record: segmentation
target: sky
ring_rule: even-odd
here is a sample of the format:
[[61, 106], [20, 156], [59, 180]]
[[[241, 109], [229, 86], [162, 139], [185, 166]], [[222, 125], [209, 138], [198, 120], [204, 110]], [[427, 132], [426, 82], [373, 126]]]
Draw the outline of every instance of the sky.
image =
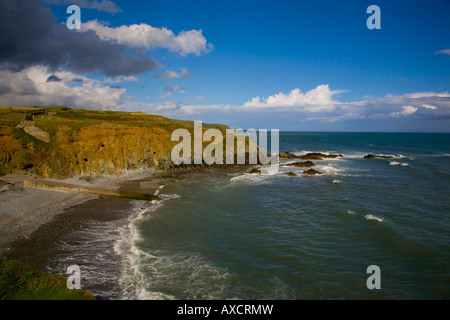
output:
[[[145, 1], [123, 0], [1, 0], [0, 5], [0, 106], [65, 106], [76, 108], [103, 110], [138, 111], [179, 119], [226, 124], [233, 128], [276, 129], [283, 131], [369, 131], [408, 132], [450, 132], [450, 0], [413, 1], [320, 0], [314, 1], [290, 0], [153, 0]], [[81, 29], [68, 29], [67, 21], [72, 14], [66, 10], [72, 3], [81, 9]], [[366, 22], [375, 17], [381, 29], [369, 29]], [[377, 5], [381, 13], [376, 17], [367, 8], [371, 5]]]

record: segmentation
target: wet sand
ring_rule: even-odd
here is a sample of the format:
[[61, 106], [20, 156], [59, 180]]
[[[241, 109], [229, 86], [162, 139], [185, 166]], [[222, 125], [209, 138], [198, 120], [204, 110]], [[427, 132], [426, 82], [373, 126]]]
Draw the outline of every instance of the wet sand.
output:
[[[91, 200], [99, 199], [100, 207], [112, 203], [116, 205], [130, 202], [130, 200], [111, 197], [106, 197], [82, 192], [62, 190], [58, 191], [26, 187], [23, 182], [33, 178], [20, 176], [9, 175], [0, 178], [0, 255], [8, 256], [20, 242], [41, 237], [46, 238], [45, 233], [54, 235], [67, 229], [71, 229], [72, 222], [89, 218], [89, 214], [82, 214], [89, 211], [91, 216], [102, 215], [103, 211], [97, 208], [96, 202]], [[46, 179], [49, 183], [65, 185], [69, 184], [86, 188], [106, 189], [118, 192], [154, 194], [161, 184], [161, 179], [156, 178], [154, 171], [135, 171], [119, 176], [97, 177], [91, 183], [76, 177], [70, 179], [62, 180]], [[55, 218], [64, 212], [76, 210], [72, 208], [80, 206], [81, 211], [71, 217], [68, 221], [60, 222]], [[58, 224], [53, 226], [50, 222]], [[114, 198], [119, 201], [113, 201]], [[17, 258], [21, 256], [16, 254]]]
[[0, 195], [0, 254], [5, 255], [11, 248], [11, 244], [18, 239], [27, 238], [44, 225], [63, 212], [69, 208], [97, 198], [97, 196], [77, 193], [67, 193], [52, 191], [15, 187], [13, 190], [3, 191]]
[[[86, 240], [85, 234], [91, 232], [92, 226], [113, 226], [113, 231], [129, 223], [128, 219], [132, 214], [137, 202], [145, 206], [150, 205], [150, 201], [137, 200], [117, 197], [99, 196], [80, 192], [54, 191], [20, 186], [21, 176], [4, 179], [18, 184], [11, 185], [6, 182], [0, 182], [0, 249], [0, 255], [10, 259], [17, 259], [45, 272], [64, 275], [72, 256], [79, 260], [83, 250], [90, 250], [95, 247], [99, 240], [100, 246], [97, 250], [106, 253], [101, 265], [105, 268], [104, 273], [106, 277], [110, 277], [109, 281], [91, 281], [84, 283], [83, 287], [94, 292], [108, 292], [106, 299], [120, 298], [116, 281], [120, 272], [120, 263], [119, 258], [114, 252], [114, 242], [103, 241], [102, 234], [90, 233], [90, 239]], [[144, 172], [141, 171], [118, 177], [100, 177], [89, 183], [76, 177], [62, 181], [63, 184], [70, 184], [101, 188], [107, 188], [121, 192], [132, 192], [153, 194], [171, 177], [165, 173], [163, 178], [157, 178], [155, 172]], [[73, 263], [89, 268], [90, 263], [78, 260]], [[55, 266], [55, 261], [68, 261]], [[100, 300], [105, 298], [100, 294], [95, 297]], [[60, 181], [48, 179], [50, 181], [58, 183]], [[88, 260], [96, 260], [91, 256]]]
[[[86, 238], [86, 230], [89, 232], [93, 225], [113, 224], [115, 228], [119, 228], [126, 224], [128, 216], [132, 213], [132, 205], [130, 200], [113, 198], [98, 198], [67, 209], [62, 213], [54, 217], [50, 222], [43, 225], [29, 237], [25, 239], [18, 240], [11, 244], [11, 249], [5, 254], [6, 258], [19, 260], [47, 273], [65, 275], [68, 266], [75, 264], [80, 266], [82, 271], [82, 287], [92, 292], [97, 299], [120, 299], [121, 293], [117, 281], [120, 275], [120, 259], [114, 252], [114, 242], [105, 241], [102, 234], [91, 234], [90, 238]], [[92, 267], [101, 269], [97, 278], [86, 274]], [[105, 256], [101, 262], [97, 261], [95, 255], [101, 252]], [[84, 256], [94, 251], [92, 256]]]

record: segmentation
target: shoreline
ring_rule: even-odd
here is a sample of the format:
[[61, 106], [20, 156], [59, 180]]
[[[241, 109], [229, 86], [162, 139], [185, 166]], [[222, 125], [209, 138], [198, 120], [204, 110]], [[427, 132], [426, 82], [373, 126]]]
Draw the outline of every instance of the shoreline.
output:
[[[174, 182], [195, 176], [204, 178], [218, 170], [224, 169], [220, 167], [216, 168], [204, 167], [197, 168], [189, 167], [176, 170], [167, 170], [141, 169], [127, 171], [121, 175], [109, 175], [93, 177], [91, 181], [85, 180], [86, 176], [78, 175], [64, 180], [52, 179], [37, 179], [36, 177], [17, 174], [12, 174], [0, 176], [0, 255], [6, 255], [16, 241], [28, 239], [40, 228], [50, 222], [54, 218], [68, 210], [94, 200], [104, 198], [145, 201], [161, 200], [157, 195], [160, 188], [170, 182]], [[229, 167], [225, 169], [230, 172], [240, 172], [251, 166], [247, 165], [240, 167]]]
[[[129, 225], [139, 203], [138, 207], [145, 208], [147, 202], [149, 206], [153, 201], [129, 198], [97, 195], [75, 191], [59, 190], [59, 191], [37, 188], [21, 187], [19, 183], [12, 185], [7, 183], [24, 180], [22, 175], [9, 175], [0, 177], [0, 249], [0, 255], [8, 259], [18, 260], [47, 273], [65, 275], [65, 268], [73, 263], [69, 264], [70, 256], [76, 256], [83, 251], [82, 245], [90, 246], [89, 242], [95, 242], [102, 239], [103, 228], [113, 227], [110, 231], [118, 230]], [[132, 170], [120, 176], [107, 176], [97, 177], [92, 181], [80, 180], [80, 175], [66, 180], [45, 179], [54, 184], [71, 184], [77, 186], [113, 190], [117, 192], [130, 192], [151, 194], [156, 196], [164, 185], [173, 182], [192, 176], [193, 171], [187, 170], [165, 171], [143, 170]], [[100, 288], [102, 292], [114, 292], [105, 296], [94, 291], [90, 291], [99, 299], [114, 299], [122, 297], [120, 292], [115, 292], [118, 288], [117, 283], [113, 284], [120, 277], [120, 257], [114, 251], [114, 243], [105, 243], [105, 247], [94, 251], [107, 251], [107, 257], [102, 263], [111, 279], [102, 281], [106, 283], [106, 288]], [[51, 265], [57, 260], [62, 257], [67, 260], [66, 267]], [[85, 289], [90, 290], [105, 286], [101, 284], [86, 283]], [[91, 240], [82, 239], [81, 233], [91, 233]], [[200, 176], [204, 176], [203, 170], [195, 170]], [[101, 233], [96, 233], [95, 228], [99, 228]], [[35, 180], [32, 176], [28, 180]], [[92, 261], [98, 257], [91, 257]]]
[[[105, 176], [96, 178], [91, 182], [80, 180], [81, 176], [71, 178], [63, 180], [49, 179], [35, 179], [31, 176], [13, 175], [0, 176], [0, 200], [1, 204], [0, 209], [0, 254], [5, 254], [13, 242], [17, 240], [30, 237], [34, 232], [47, 223], [53, 218], [70, 208], [105, 195], [116, 196], [120, 193], [137, 194], [140, 190], [140, 194], [153, 194], [158, 188], [158, 182], [145, 185], [145, 188], [128, 182], [139, 178], [144, 179], [153, 179], [155, 172], [151, 170], [137, 170], [133, 172], [128, 172], [120, 176]], [[41, 185], [32, 185], [35, 180], [39, 181]], [[58, 188], [68, 185], [72, 188]], [[127, 187], [123, 187], [128, 181]], [[87, 190], [92, 192], [84, 192]]]
[[[56, 256], [62, 253], [59, 245], [63, 241], [68, 241], [77, 231], [89, 229], [91, 221], [96, 221], [100, 224], [122, 220], [126, 221], [127, 215], [123, 212], [128, 212], [132, 205], [134, 197], [121, 197], [81, 192], [75, 188], [71, 189], [49, 190], [45, 188], [30, 188], [23, 181], [33, 181], [34, 177], [26, 177], [17, 175], [0, 176], [0, 255], [8, 259], [18, 260], [49, 274], [61, 274], [61, 272], [49, 272], [47, 264]], [[125, 173], [121, 176], [107, 176], [97, 177], [90, 181], [80, 180], [79, 176], [64, 180], [45, 179], [45, 182], [50, 183], [54, 186], [69, 184], [76, 187], [85, 188], [94, 188], [100, 191], [109, 190], [113, 192], [131, 194], [137, 193], [154, 195], [164, 181], [169, 181], [170, 175], [152, 170], [136, 170]], [[144, 203], [150, 201], [140, 200]]]
[[15, 242], [21, 239], [27, 239], [40, 228], [48, 223], [54, 218], [70, 208], [98, 198], [97, 196], [78, 193], [65, 193], [54, 191], [33, 189], [29, 188], [21, 188], [0, 193], [0, 200], [2, 204], [0, 207], [0, 255], [5, 255], [8, 253]]
[[[66, 270], [69, 265], [79, 265], [81, 269], [82, 288], [91, 291], [97, 299], [114, 299], [120, 297], [120, 291], [114, 292], [117, 288], [116, 282], [120, 275], [120, 257], [114, 253], [114, 241], [109, 241], [116, 230], [126, 225], [133, 212], [131, 210], [133, 206], [132, 201], [126, 199], [108, 198], [97, 198], [66, 209], [47, 223], [43, 225], [27, 238], [20, 239], [11, 244], [11, 249], [4, 257], [21, 261], [48, 274], [62, 275], [67, 277]], [[105, 285], [96, 281], [101, 277], [106, 277]], [[91, 269], [98, 269], [102, 271], [93, 276]], [[104, 292], [113, 292], [115, 293], [105, 295]]]

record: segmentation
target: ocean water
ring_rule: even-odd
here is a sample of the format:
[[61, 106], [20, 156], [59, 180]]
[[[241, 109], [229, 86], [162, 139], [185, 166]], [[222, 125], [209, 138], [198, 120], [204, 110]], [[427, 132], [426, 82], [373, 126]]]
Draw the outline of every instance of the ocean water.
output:
[[[72, 253], [84, 254], [94, 251], [84, 263], [97, 265], [84, 282], [97, 279], [90, 289], [104, 298], [123, 299], [450, 299], [450, 134], [374, 133], [282, 133], [280, 137], [280, 151], [289, 151], [299, 155], [311, 152], [342, 154], [343, 158], [313, 161], [324, 175], [309, 177], [302, 176], [303, 168], [281, 167], [276, 175], [252, 175], [237, 171], [217, 170], [212, 174], [195, 174], [190, 178], [166, 185], [158, 191], [164, 201], [153, 204], [135, 201], [130, 213], [122, 222], [97, 225], [93, 233], [95, 246], [72, 247]], [[368, 278], [367, 267], [377, 265], [380, 269], [381, 290], [368, 290], [366, 283]], [[116, 274], [103, 277], [110, 287], [98, 283], [98, 271], [107, 262], [116, 266]], [[393, 159], [363, 159], [368, 153], [390, 155]], [[290, 170], [299, 176], [291, 177], [284, 174]], [[281, 164], [294, 160], [281, 159]]]

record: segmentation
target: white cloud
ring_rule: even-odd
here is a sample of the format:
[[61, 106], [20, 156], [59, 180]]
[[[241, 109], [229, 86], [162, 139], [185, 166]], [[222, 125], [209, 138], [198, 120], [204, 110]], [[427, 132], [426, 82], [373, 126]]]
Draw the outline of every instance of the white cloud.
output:
[[119, 83], [128, 82], [137, 82], [138, 80], [138, 78], [134, 76], [118, 76], [120, 77], [116, 77], [108, 78], [102, 82], [109, 84]]
[[442, 98], [448, 98], [450, 97], [450, 93], [448, 92], [434, 93], [436, 92], [420, 92], [416, 93], [406, 94], [400, 97], [402, 97], [411, 98], [416, 99], [433, 97]]
[[303, 94], [300, 89], [294, 89], [288, 94], [280, 92], [280, 93], [264, 98], [256, 97], [245, 103], [244, 102], [243, 108], [249, 108], [253, 109], [256, 108], [279, 107], [288, 107], [293, 110], [295, 109], [300, 111], [317, 112], [326, 112], [335, 110], [336, 106], [339, 102], [333, 100], [332, 96], [343, 91], [332, 91], [329, 89], [329, 85], [320, 85], [315, 88]]
[[309, 117], [301, 121], [302, 122], [317, 121], [324, 123], [333, 123], [347, 120], [362, 119], [366, 118], [366, 116], [355, 113], [350, 112], [348, 113], [338, 114], [330, 116], [324, 116], [326, 115]]
[[185, 87], [181, 86], [179, 86], [167, 85], [164, 89], [164, 91], [168, 92], [179, 91], [183, 92], [184, 94]]
[[192, 99], [192, 100], [197, 101], [203, 101], [207, 100], [207, 98], [203, 96], [197, 96], [193, 98]]
[[[120, 104], [126, 92], [124, 88], [112, 88], [108, 86], [103, 86], [100, 81], [94, 80], [81, 75], [72, 73], [67, 71], [49, 72], [46, 67], [40, 66], [35, 66], [16, 73], [2, 70], [0, 74], [0, 87], [7, 87], [0, 96], [3, 105], [20, 106], [30, 106], [34, 105], [45, 106], [66, 106], [76, 108], [101, 109], [106, 109], [114, 107]], [[61, 80], [48, 82], [48, 78], [53, 75]], [[78, 80], [75, 85], [74, 79]]]
[[188, 71], [187, 69], [183, 68], [181, 68], [181, 72], [177, 73], [178, 72], [168, 70], [163, 73], [158, 74], [154, 76], [154, 78], [159, 79], [164, 79], [183, 78], [188, 78], [192, 76]]
[[167, 85], [164, 89], [165, 92], [167, 93], [160, 97], [165, 100], [166, 99], [170, 97], [173, 93], [177, 91], [181, 93], [185, 93], [185, 87], [181, 86], [179, 86]]
[[322, 85], [303, 94], [299, 89], [292, 91], [288, 94], [279, 94], [271, 96], [266, 99], [254, 98], [242, 105], [205, 105], [177, 103], [168, 101], [163, 104], [145, 104], [145, 112], [159, 114], [171, 117], [190, 117], [194, 115], [198, 120], [204, 117], [222, 119], [236, 119], [236, 115], [240, 114], [238, 118], [250, 117], [256, 121], [267, 118], [268, 111], [271, 115], [270, 118], [274, 120], [281, 119], [297, 119], [305, 124], [318, 122], [330, 124], [342, 122], [357, 121], [363, 123], [367, 121], [380, 121], [389, 120], [403, 121], [426, 119], [450, 119], [450, 94], [446, 92], [420, 92], [394, 96], [392, 95], [349, 102], [336, 101], [332, 95], [343, 91], [331, 91], [327, 85]]
[[[0, 71], [0, 100], [2, 105], [25, 106], [37, 105], [48, 106], [64, 105], [75, 108], [141, 111], [152, 114], [157, 114], [176, 118], [217, 119], [217, 122], [224, 121], [230, 124], [241, 119], [263, 120], [268, 122], [289, 120], [300, 121], [305, 125], [311, 123], [337, 124], [352, 121], [373, 123], [378, 120], [381, 124], [383, 120], [404, 121], [427, 119], [450, 119], [450, 92], [417, 92], [400, 95], [388, 95], [381, 97], [348, 102], [336, 100], [335, 95], [341, 92], [331, 90], [328, 85], [321, 85], [304, 93], [298, 88], [286, 94], [280, 93], [264, 98], [256, 97], [241, 105], [213, 105], [185, 104], [181, 102], [167, 101], [161, 104], [153, 103], [146, 98], [142, 98], [126, 96], [126, 89], [116, 86], [112, 89], [108, 84], [134, 79], [128, 78], [111, 78], [104, 81], [100, 81], [67, 71], [52, 72], [43, 66], [29, 68], [19, 72]], [[184, 92], [185, 87], [168, 84], [163, 91], [163, 99], [167, 99], [175, 92]], [[198, 101], [204, 100], [204, 97], [196, 97]], [[49, 82], [49, 77], [56, 80]]]
[[[273, 113], [273, 120], [287, 118], [297, 119], [303, 123], [316, 122], [331, 124], [341, 122], [356, 121], [364, 123], [364, 121], [405, 120], [412, 118], [416, 120], [425, 119], [450, 119], [450, 94], [446, 92], [420, 92], [394, 96], [393, 95], [350, 102], [343, 102], [334, 100], [332, 95], [343, 91], [332, 91], [325, 84], [303, 94], [299, 89], [291, 91], [288, 95], [282, 93], [263, 99], [256, 97], [241, 105], [187, 105], [179, 104], [176, 111], [165, 109], [164, 116], [190, 116], [195, 115], [200, 119], [206, 116], [210, 117], [214, 115], [219, 119], [236, 118], [236, 113], [240, 114], [239, 118], [250, 115], [254, 119], [267, 119], [267, 112]], [[151, 113], [156, 106], [148, 106], [147, 111]]]
[[446, 49], [435, 52], [435, 54], [441, 54], [450, 55], [450, 48], [448, 49]]
[[402, 106], [402, 111], [396, 112], [392, 112], [388, 115], [394, 117], [399, 117], [408, 116], [414, 114], [418, 109], [418, 108], [408, 105], [404, 106]]
[[95, 20], [83, 23], [81, 31], [93, 30], [102, 40], [109, 40], [124, 45], [152, 50], [158, 48], [163, 48], [184, 55], [192, 54], [197, 55], [210, 52], [213, 48], [212, 44], [208, 44], [206, 39], [203, 35], [201, 30], [196, 30], [182, 31], [177, 35], [172, 31], [164, 27], [160, 28], [153, 27], [144, 23], [139, 24], [135, 24], [128, 26], [124, 25], [115, 28], [106, 26]]

